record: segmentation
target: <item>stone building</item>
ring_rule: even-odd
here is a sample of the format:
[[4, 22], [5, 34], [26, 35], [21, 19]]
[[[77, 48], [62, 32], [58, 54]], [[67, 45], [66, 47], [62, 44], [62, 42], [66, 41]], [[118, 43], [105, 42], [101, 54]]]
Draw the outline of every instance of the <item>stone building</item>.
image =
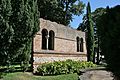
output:
[[76, 60], [82, 60], [86, 61], [87, 59], [86, 40], [85, 42], [85, 32], [79, 31], [71, 28], [67, 26], [62, 25], [55, 22], [52, 22], [48, 20], [45, 20], [41, 18], [40, 21], [40, 29], [36, 35], [35, 35], [33, 43], [33, 68], [35, 71], [38, 65], [46, 62], [50, 62], [69, 59]]

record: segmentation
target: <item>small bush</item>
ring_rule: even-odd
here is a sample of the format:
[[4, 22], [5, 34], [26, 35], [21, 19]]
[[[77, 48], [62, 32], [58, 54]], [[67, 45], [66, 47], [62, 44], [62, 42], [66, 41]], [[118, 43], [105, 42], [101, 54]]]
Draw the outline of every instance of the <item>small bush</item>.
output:
[[22, 61], [21, 64], [21, 68], [23, 72], [27, 71], [29, 67], [29, 62], [27, 61]]
[[7, 76], [7, 73], [1, 72], [0, 73], [0, 79], [4, 77], [6, 74]]
[[91, 62], [81, 61], [65, 60], [67, 61], [57, 61], [50, 63], [45, 63], [41, 65], [39, 65], [39, 67], [37, 69], [38, 73], [42, 75], [53, 75], [64, 74], [75, 73], [79, 72], [80, 69], [89, 68], [97, 66]]

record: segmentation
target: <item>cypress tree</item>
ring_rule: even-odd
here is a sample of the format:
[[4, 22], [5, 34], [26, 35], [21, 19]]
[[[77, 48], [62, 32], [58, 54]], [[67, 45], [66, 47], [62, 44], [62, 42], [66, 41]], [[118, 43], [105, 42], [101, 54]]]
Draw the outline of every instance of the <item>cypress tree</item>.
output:
[[88, 61], [93, 61], [94, 63], [94, 33], [93, 22], [91, 16], [91, 10], [90, 3], [88, 1], [87, 10], [87, 51], [88, 57]]
[[[29, 21], [30, 21], [31, 31], [28, 35], [28, 37], [26, 43], [24, 45], [22, 52], [22, 60], [21, 58], [23, 65], [23, 70], [26, 71], [28, 67], [29, 63], [31, 57], [33, 57], [32, 54], [32, 45], [33, 47], [32, 42], [33, 38], [36, 32], [38, 31], [39, 27], [37, 26], [39, 26], [38, 22], [39, 24], [38, 20], [39, 16], [38, 13], [39, 15], [38, 9], [36, 3], [37, 5], [37, 0], [33, 1], [29, 0], [29, 2], [27, 2], [31, 5], [28, 6], [30, 9], [28, 13], [30, 18]], [[30, 38], [29, 36], [30, 34]], [[27, 14], [27, 11], [26, 12]]]
[[23, 68], [25, 71], [29, 63], [32, 50], [32, 39], [37, 31], [38, 31], [39, 27], [39, 15], [37, 5], [37, 0], [12, 0], [11, 3], [12, 1], [13, 15], [11, 17], [12, 26], [14, 27], [14, 31], [15, 33], [13, 43], [11, 46], [11, 49], [15, 48], [15, 50], [10, 53], [15, 53], [15, 58], [21, 56], [20, 58], [17, 58], [21, 60], [23, 67]]
[[2, 64], [6, 65], [7, 63], [9, 67], [10, 61], [12, 58], [11, 59], [9, 52], [10, 54], [10, 49], [9, 48], [12, 42], [13, 37], [14, 33], [14, 31], [12, 25], [10, 24], [11, 22], [10, 21], [10, 17], [12, 14], [11, 0], [0, 0], [0, 57], [1, 55], [0, 62], [1, 62], [0, 65], [4, 65]]
[[[0, 50], [0, 54], [2, 57], [1, 59], [0, 57], [1, 62], [5, 63], [4, 64], [8, 63], [9, 64], [15, 61], [16, 59], [16, 58], [18, 59], [16, 60], [21, 59], [22, 62], [26, 64], [27, 62], [28, 64], [30, 60], [30, 56], [32, 51], [32, 40], [35, 34], [39, 29], [39, 15], [37, 5], [37, 0], [0, 0], [0, 46], [1, 46]], [[18, 58], [19, 57], [20, 55], [20, 58]]]

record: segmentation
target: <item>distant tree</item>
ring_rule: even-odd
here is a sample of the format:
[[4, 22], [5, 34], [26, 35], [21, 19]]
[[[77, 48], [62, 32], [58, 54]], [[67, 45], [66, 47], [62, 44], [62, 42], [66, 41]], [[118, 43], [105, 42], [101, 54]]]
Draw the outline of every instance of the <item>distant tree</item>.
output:
[[94, 63], [94, 32], [93, 23], [91, 15], [91, 9], [89, 1], [87, 7], [87, 12], [86, 16], [88, 16], [86, 18], [87, 22], [86, 20], [87, 25], [86, 23], [87, 31], [87, 51], [88, 57], [88, 61], [93, 61]]
[[72, 15], [79, 15], [83, 13], [83, 11], [85, 4], [83, 4], [83, 2], [79, 0], [38, 0], [38, 5], [39, 9], [38, 7], [40, 14], [41, 12], [40, 17], [42, 18], [57, 22], [58, 23], [65, 24], [63, 25], [68, 25], [73, 18], [72, 19]]
[[[97, 29], [96, 22], [99, 17], [100, 19], [100, 16], [106, 13], [106, 9], [104, 8], [97, 8], [96, 10], [91, 13], [92, 21], [93, 21], [94, 33], [94, 44], [95, 42], [94, 51], [96, 55], [97, 53], [97, 61], [98, 65], [99, 63], [100, 57], [99, 59], [100, 55], [100, 49], [99, 45], [100, 45], [99, 37], [97, 33]], [[86, 27], [87, 23], [87, 16], [86, 13], [83, 17], [83, 22], [79, 24], [78, 30], [86, 31], [87, 29], [87, 25]]]
[[97, 29], [98, 31], [96, 24], [98, 22], [96, 22], [98, 18], [99, 20], [100, 16], [106, 13], [106, 9], [104, 8], [98, 8], [93, 12], [92, 13], [92, 17], [94, 28], [94, 42], [95, 44], [94, 51], [97, 56], [97, 64], [99, 64], [100, 59], [100, 55], [104, 55], [100, 53], [100, 42], [98, 33]]
[[[96, 20], [102, 15], [106, 13], [106, 9], [101, 7], [102, 8], [97, 8], [95, 11], [91, 12], [91, 15], [94, 27], [96, 28]], [[84, 15], [82, 21], [83, 19], [83, 22], [79, 24], [78, 30], [86, 31], [84, 30], [86, 30], [87, 18], [87, 14]]]
[[98, 8], [90, 14], [92, 14], [92, 19], [94, 23], [95, 24], [98, 18], [102, 15], [106, 13], [106, 8], [105, 8], [99, 7], [101, 8]]
[[120, 32], [120, 14], [119, 16], [120, 12], [120, 5], [116, 6], [112, 8], [109, 9], [109, 7], [107, 7], [106, 14], [102, 15], [97, 21], [98, 32], [100, 37], [101, 44], [100, 46], [102, 54], [106, 55], [105, 56], [105, 58], [107, 65], [108, 69], [113, 72], [113, 73], [117, 78], [114, 80], [120, 80], [120, 67], [119, 69], [120, 63], [119, 64], [120, 58], [120, 36], [119, 38]]
[[82, 19], [82, 21], [83, 22], [79, 23], [77, 30], [80, 30], [85, 32], [87, 29], [87, 14], [85, 14]]

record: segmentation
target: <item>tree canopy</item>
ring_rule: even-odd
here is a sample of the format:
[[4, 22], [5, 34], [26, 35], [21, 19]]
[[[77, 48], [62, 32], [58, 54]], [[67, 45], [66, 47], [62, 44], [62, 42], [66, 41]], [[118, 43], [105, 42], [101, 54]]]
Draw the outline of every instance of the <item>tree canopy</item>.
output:
[[[101, 7], [99, 9], [98, 7], [95, 11], [91, 12], [91, 16], [93, 23], [95, 29], [96, 27], [96, 20], [102, 15], [106, 13], [106, 9]], [[83, 22], [78, 25], [80, 26], [76, 29], [80, 30], [85, 31], [87, 27], [86, 28], [87, 22], [87, 15], [86, 13], [83, 17]]]
[[85, 6], [85, 4], [83, 4], [83, 2], [79, 0], [38, 0], [38, 7], [40, 14], [41, 12], [40, 17], [42, 18], [57, 22], [58, 23], [65, 24], [63, 25], [68, 25], [73, 18], [72, 19], [72, 15], [79, 15], [83, 13], [83, 10]]

